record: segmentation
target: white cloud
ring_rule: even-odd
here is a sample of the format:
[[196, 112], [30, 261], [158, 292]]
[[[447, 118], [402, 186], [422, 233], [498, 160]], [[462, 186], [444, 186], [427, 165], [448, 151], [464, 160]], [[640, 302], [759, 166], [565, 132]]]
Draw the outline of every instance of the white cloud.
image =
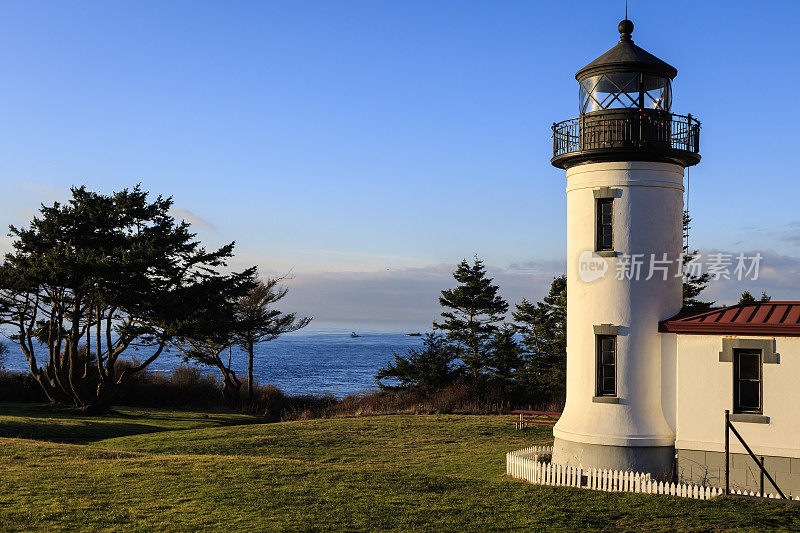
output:
[[0, 234], [0, 257], [1, 257], [8, 253], [12, 251], [12, 238], [5, 233]]
[[537, 272], [541, 273], [546, 272], [550, 273], [555, 272], [562, 273], [566, 271], [566, 261], [563, 259], [549, 259], [547, 260], [540, 260], [511, 263], [508, 268], [510, 270], [524, 272]]
[[780, 239], [784, 241], [796, 244], [800, 244], [800, 221], [793, 221], [788, 224], [786, 229], [781, 233]]
[[213, 224], [190, 210], [173, 206], [169, 211], [169, 213], [176, 218], [184, 221], [199, 229], [208, 229], [212, 230], [217, 228]]
[[[314, 317], [317, 324], [334, 324], [353, 328], [366, 324], [399, 329], [404, 327], [425, 328], [442, 312], [438, 302], [440, 291], [457, 285], [452, 276], [455, 264], [436, 264], [420, 267], [373, 271], [298, 271], [287, 284], [291, 291], [280, 307], [288, 311], [295, 311]], [[716, 301], [719, 305], [736, 303], [741, 293], [746, 290], [758, 296], [764, 290], [776, 300], [800, 300], [800, 258], [769, 250], [760, 252], [763, 257], [758, 279], [712, 281], [701, 298]], [[487, 271], [512, 307], [524, 297], [533, 301], [540, 300], [547, 292], [553, 277], [565, 271], [564, 261], [558, 259], [512, 263], [507, 268], [488, 266]], [[262, 268], [263, 275], [279, 275], [287, 272]], [[701, 255], [707, 255], [721, 250], [701, 250]], [[756, 251], [745, 251], [745, 255], [754, 255]], [[735, 257], [738, 252], [725, 252]]]
[[242, 269], [256, 264], [264, 275], [279, 275], [291, 271], [298, 273], [325, 273], [381, 272], [420, 268], [428, 268], [432, 261], [426, 258], [388, 254], [380, 254], [342, 250], [311, 249], [283, 251], [280, 256], [266, 256], [264, 251], [248, 247], [240, 247], [237, 241], [235, 257], [231, 264], [234, 269]]
[[3, 215], [1, 229], [5, 232], [9, 223], [19, 226], [26, 226], [33, 217], [37, 215], [42, 204], [51, 205], [56, 201], [64, 203], [71, 195], [68, 189], [61, 190], [41, 183], [31, 182], [19, 182], [15, 184], [17, 190], [12, 194], [8, 194], [0, 197], [0, 211]]
[[779, 253], [773, 250], [759, 251], [755, 250], [734, 252], [717, 250], [701, 250], [701, 256], [707, 256], [712, 253], [723, 253], [730, 254], [734, 259], [734, 267], [736, 254], [742, 253], [747, 257], [751, 257], [758, 253], [762, 256], [757, 279], [728, 279], [711, 280], [707, 290], [700, 299], [715, 300], [718, 305], [729, 305], [737, 302], [742, 292], [749, 291], [758, 297], [763, 290], [775, 300], [800, 300], [800, 258]]
[[[314, 316], [316, 323], [359, 326], [365, 324], [379, 325], [383, 327], [412, 327], [418, 329], [428, 327], [441, 311], [438, 300], [441, 290], [457, 285], [452, 276], [455, 265], [439, 264], [425, 267], [367, 272], [299, 272], [286, 282], [290, 290], [281, 307], [287, 311], [296, 311], [305, 315]], [[524, 297], [536, 301], [546, 294], [555, 272], [537, 273], [513, 271], [505, 268], [489, 267], [488, 272], [512, 307]]]

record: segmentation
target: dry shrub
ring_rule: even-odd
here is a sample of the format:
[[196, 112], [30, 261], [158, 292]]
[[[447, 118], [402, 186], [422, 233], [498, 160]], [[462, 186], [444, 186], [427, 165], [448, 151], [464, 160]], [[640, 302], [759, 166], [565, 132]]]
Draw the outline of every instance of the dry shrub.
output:
[[9, 402], [48, 402], [47, 398], [38, 382], [28, 373], [13, 372], [0, 369], [0, 401]]
[[[267, 421], [300, 420], [304, 419], [392, 414], [426, 414], [447, 413], [470, 414], [497, 414], [516, 409], [559, 411], [563, 409], [564, 397], [534, 403], [522, 392], [510, 390], [498, 382], [484, 381], [471, 382], [465, 381], [431, 392], [413, 389], [370, 390], [347, 396], [340, 400], [330, 395], [287, 395], [275, 386], [255, 384], [252, 404], [246, 402], [246, 385], [241, 388], [236, 404], [238, 410], [262, 417]], [[142, 372], [134, 374], [124, 381], [116, 391], [115, 405], [206, 410], [230, 410], [223, 400], [221, 381], [212, 373], [204, 372], [197, 367], [181, 365], [168, 372]], [[0, 401], [48, 401], [36, 381], [28, 374], [0, 371]], [[117, 362], [117, 374], [138, 363], [134, 360]]]
[[[182, 365], [174, 368], [169, 372], [140, 372], [127, 377], [116, 390], [114, 402], [123, 405], [157, 407], [171, 407], [197, 409], [219, 409], [222, 403], [221, 387], [215, 375], [202, 372], [198, 367]], [[118, 361], [115, 369], [118, 376], [126, 368], [139, 364], [135, 359], [131, 361]]]
[[470, 414], [500, 414], [515, 409], [561, 411], [563, 407], [563, 399], [558, 399], [545, 403], [531, 403], [524, 394], [509, 392], [500, 383], [484, 382], [463, 382], [451, 385], [437, 391], [427, 392], [411, 389], [397, 389], [370, 391], [357, 395], [351, 395], [342, 399], [327, 416], [360, 416], [384, 414], [426, 414], [447, 413]]

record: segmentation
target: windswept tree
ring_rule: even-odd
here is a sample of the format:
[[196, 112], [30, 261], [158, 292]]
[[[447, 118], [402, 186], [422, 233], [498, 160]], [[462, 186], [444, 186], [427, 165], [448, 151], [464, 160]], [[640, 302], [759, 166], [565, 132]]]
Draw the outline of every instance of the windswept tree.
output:
[[222, 397], [227, 404], [233, 405], [239, 397], [241, 382], [232, 366], [232, 349], [236, 342], [241, 327], [237, 315], [237, 304], [258, 286], [255, 270], [248, 271], [250, 276], [242, 276], [238, 283], [230, 283], [224, 278], [213, 279], [200, 291], [187, 291], [188, 303], [200, 310], [183, 323], [181, 329], [171, 340], [171, 346], [182, 354], [185, 362], [193, 362], [218, 369], [223, 379]]
[[[51, 401], [72, 404], [87, 410], [106, 411], [116, 388], [127, 376], [145, 370], [173, 340], [197, 329], [198, 317], [209, 312], [210, 296], [222, 290], [234, 300], [250, 289], [255, 268], [239, 273], [220, 273], [232, 255], [233, 243], [210, 252], [201, 247], [186, 222], [177, 222], [169, 213], [173, 199], [159, 196], [152, 202], [139, 186], [108, 195], [88, 191], [85, 187], [71, 188], [72, 198], [66, 203], [43, 206], [28, 228], [10, 227], [13, 250], [0, 266], [0, 322], [12, 331], [11, 337], [22, 349], [32, 374]], [[126, 367], [118, 376], [117, 361], [131, 349], [146, 352], [140, 363]]]
[[464, 258], [452, 275], [459, 285], [452, 289], [443, 290], [439, 299], [440, 305], [448, 310], [441, 312], [443, 321], [434, 323], [434, 328], [445, 332], [446, 339], [454, 345], [459, 356], [470, 373], [475, 376], [487, 371], [487, 355], [489, 351], [489, 343], [508, 309], [508, 304], [498, 293], [500, 288], [492, 283], [492, 279], [487, 277], [484, 263], [476, 257], [471, 265]]
[[177, 338], [172, 345], [182, 353], [184, 362], [189, 363], [196, 363], [215, 368], [219, 371], [223, 379], [222, 396], [225, 403], [232, 406], [238, 397], [241, 386], [241, 382], [232, 366], [232, 344], [228, 342], [219, 342], [214, 340], [212, 336], [203, 335], [189, 338]]
[[421, 349], [412, 348], [404, 355], [394, 353], [394, 361], [379, 370], [376, 379], [381, 387], [389, 388], [380, 381], [388, 378], [397, 380], [400, 384], [400, 388], [416, 388], [428, 392], [436, 391], [453, 383], [461, 373], [455, 362], [457, 356], [452, 346], [448, 344], [442, 336], [434, 333], [427, 333], [423, 338], [423, 345]]
[[237, 301], [234, 308], [237, 332], [234, 339], [237, 345], [248, 354], [248, 385], [247, 400], [250, 404], [253, 399], [254, 348], [256, 344], [273, 340], [285, 333], [296, 331], [308, 325], [312, 319], [307, 317], [297, 317], [296, 313], [283, 313], [274, 308], [275, 304], [286, 296], [288, 289], [279, 285], [285, 278], [271, 278], [264, 281], [260, 281], [245, 295]]
[[526, 362], [524, 379], [529, 387], [543, 398], [549, 399], [564, 392], [566, 385], [566, 324], [567, 282], [565, 274], [553, 279], [548, 295], [535, 304], [523, 299], [512, 314], [516, 329], [522, 336], [521, 341], [525, 354]]

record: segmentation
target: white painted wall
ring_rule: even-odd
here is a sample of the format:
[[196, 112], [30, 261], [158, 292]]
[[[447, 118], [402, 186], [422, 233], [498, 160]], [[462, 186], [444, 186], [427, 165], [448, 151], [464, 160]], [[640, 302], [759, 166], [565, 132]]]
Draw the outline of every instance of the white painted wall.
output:
[[[556, 438], [582, 443], [625, 446], [668, 446], [674, 443], [674, 434], [662, 411], [662, 339], [657, 330], [659, 321], [674, 316], [681, 308], [681, 278], [675, 276], [679, 269], [675, 263], [666, 282], [659, 277], [646, 281], [646, 273], [639, 281], [615, 280], [618, 258], [605, 258], [609, 268], [604, 278], [588, 283], [579, 279], [578, 266], [580, 253], [595, 248], [595, 202], [593, 190], [602, 187], [621, 188], [621, 196], [614, 200], [614, 251], [634, 254], [668, 253], [675, 260], [681, 252], [683, 199], [683, 168], [678, 165], [648, 162], [617, 162], [580, 165], [567, 170], [567, 271], [568, 293], [567, 350], [567, 399], [564, 412], [553, 432]], [[605, 323], [622, 326], [618, 342], [617, 379], [620, 404], [593, 403], [592, 398], [595, 393], [595, 339], [593, 325]]]
[[677, 425], [677, 335], [669, 333], [661, 333], [661, 339], [662, 353], [661, 360], [662, 364], [661, 367], [662, 383], [661, 387], [662, 409], [665, 418], [674, 435]]
[[[693, 450], [724, 451], [724, 410], [733, 408], [733, 377], [732, 362], [719, 362], [723, 336], [691, 335], [675, 335], [677, 339], [677, 409], [676, 448]], [[779, 355], [779, 364], [763, 364], [763, 414], [769, 417], [769, 424], [734, 422], [735, 426], [756, 454], [800, 458], [800, 337], [776, 337], [776, 351]], [[745, 451], [731, 434], [732, 451], [741, 453]], [[771, 338], [767, 337], [741, 337], [746, 338]]]

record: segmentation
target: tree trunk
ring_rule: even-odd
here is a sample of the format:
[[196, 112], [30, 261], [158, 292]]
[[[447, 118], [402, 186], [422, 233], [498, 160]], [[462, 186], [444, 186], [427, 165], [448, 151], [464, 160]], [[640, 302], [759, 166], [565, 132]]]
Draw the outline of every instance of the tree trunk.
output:
[[248, 351], [248, 384], [247, 403], [252, 405], [254, 392], [253, 389], [253, 383], [254, 349], [254, 344], [251, 342], [249, 342], [247, 347]]
[[241, 386], [241, 382], [236, 377], [235, 373], [226, 368], [222, 371], [224, 376], [222, 393], [224, 402], [231, 406], [235, 405]]
[[84, 407], [83, 411], [88, 414], [108, 414], [111, 410], [110, 392], [105, 385], [102, 379], [98, 379], [95, 397], [92, 399], [91, 403]]
[[32, 374], [41, 387], [50, 402], [55, 404], [60, 403], [64, 404], [69, 403], [67, 398], [58, 387], [53, 384], [51, 379], [47, 376], [46, 372], [37, 369], [31, 372]]

